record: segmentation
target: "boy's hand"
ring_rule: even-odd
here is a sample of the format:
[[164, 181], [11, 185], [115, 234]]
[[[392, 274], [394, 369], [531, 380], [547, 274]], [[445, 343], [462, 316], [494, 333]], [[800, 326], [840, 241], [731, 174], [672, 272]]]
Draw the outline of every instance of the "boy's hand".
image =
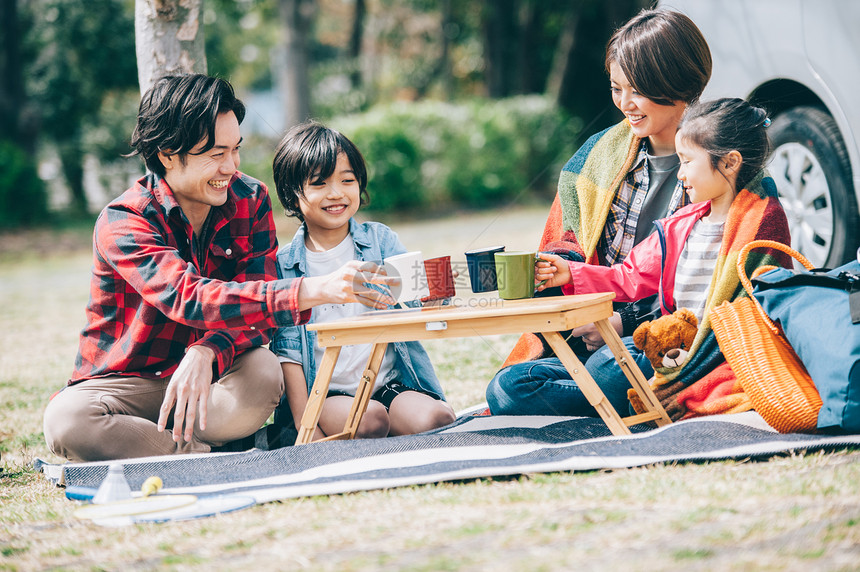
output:
[[323, 303], [349, 303], [358, 302], [373, 308], [382, 309], [396, 303], [395, 299], [389, 295], [368, 287], [367, 284], [376, 284], [384, 286], [389, 289], [400, 284], [400, 278], [388, 276], [383, 268], [372, 262], [354, 261], [349, 262], [336, 271], [328, 275], [316, 277], [308, 277], [303, 279], [299, 294], [299, 307], [302, 311]]
[[571, 278], [569, 265], [567, 260], [558, 255], [541, 252], [538, 256], [535, 266], [535, 279], [536, 283], [544, 282], [535, 289], [541, 292], [547, 288], [561, 286], [569, 283]]

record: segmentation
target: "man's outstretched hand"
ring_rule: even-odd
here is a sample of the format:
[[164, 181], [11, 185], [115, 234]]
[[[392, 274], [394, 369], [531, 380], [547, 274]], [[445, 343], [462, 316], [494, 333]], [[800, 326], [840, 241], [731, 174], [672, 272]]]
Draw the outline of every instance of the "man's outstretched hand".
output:
[[383, 268], [372, 262], [354, 261], [349, 262], [331, 274], [315, 277], [307, 277], [303, 279], [299, 293], [299, 309], [303, 311], [321, 304], [353, 303], [358, 302], [372, 308], [381, 309], [396, 303], [396, 300], [389, 295], [368, 287], [368, 284], [382, 285], [387, 289], [400, 284], [400, 278], [388, 276]]

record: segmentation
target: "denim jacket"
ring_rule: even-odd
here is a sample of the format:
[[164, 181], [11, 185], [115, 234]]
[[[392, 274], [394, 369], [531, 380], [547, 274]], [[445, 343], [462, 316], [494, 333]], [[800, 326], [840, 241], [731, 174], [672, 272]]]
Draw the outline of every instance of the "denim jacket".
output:
[[[421, 389], [444, 399], [444, 394], [428, 355], [422, 345], [418, 341], [392, 343], [396, 354], [394, 367], [385, 382], [396, 376], [403, 385], [415, 389]], [[350, 218], [350, 232], [355, 244], [355, 260], [380, 262], [387, 257], [406, 252], [395, 232], [385, 225], [377, 222], [359, 223]], [[316, 375], [316, 368], [313, 349], [315, 345], [317, 332], [309, 330], [303, 325], [279, 329], [271, 341], [270, 348], [277, 355], [286, 357], [302, 364], [309, 394]], [[303, 224], [296, 233], [290, 245], [281, 247], [277, 255], [279, 278], [303, 277], [307, 271], [305, 236], [306, 228]]]

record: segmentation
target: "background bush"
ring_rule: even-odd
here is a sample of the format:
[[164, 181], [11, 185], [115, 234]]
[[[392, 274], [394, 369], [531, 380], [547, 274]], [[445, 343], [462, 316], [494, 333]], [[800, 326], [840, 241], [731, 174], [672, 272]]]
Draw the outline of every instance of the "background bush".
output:
[[480, 208], [495, 207], [514, 201], [526, 202], [553, 196], [559, 171], [578, 146], [576, 139], [582, 124], [541, 96], [522, 96], [500, 100], [477, 100], [459, 104], [433, 101], [398, 103], [376, 107], [365, 113], [335, 118], [326, 123], [353, 140], [365, 156], [369, 172], [370, 209], [377, 212], [406, 211], [428, 213], [447, 211], [452, 207]]
[[32, 225], [45, 222], [48, 213], [47, 206], [47, 195], [42, 180], [38, 177], [36, 168], [25, 153], [13, 144], [7, 141], [0, 140], [0, 229], [7, 229], [27, 225]]

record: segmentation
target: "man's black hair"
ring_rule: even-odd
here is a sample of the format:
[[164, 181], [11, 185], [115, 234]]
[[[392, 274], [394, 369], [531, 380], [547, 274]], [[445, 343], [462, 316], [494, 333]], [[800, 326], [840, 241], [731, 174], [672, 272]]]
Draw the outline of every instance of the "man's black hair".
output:
[[204, 143], [198, 154], [204, 153], [214, 147], [216, 118], [222, 113], [233, 112], [241, 125], [245, 115], [245, 106], [236, 96], [230, 83], [225, 80], [200, 74], [161, 77], [145, 94], [140, 103], [137, 123], [130, 144], [136, 150], [131, 154], [140, 154], [148, 169], [160, 177], [164, 177], [165, 169], [158, 156], [159, 151], [178, 156], [183, 163], [186, 155], [200, 143]]

